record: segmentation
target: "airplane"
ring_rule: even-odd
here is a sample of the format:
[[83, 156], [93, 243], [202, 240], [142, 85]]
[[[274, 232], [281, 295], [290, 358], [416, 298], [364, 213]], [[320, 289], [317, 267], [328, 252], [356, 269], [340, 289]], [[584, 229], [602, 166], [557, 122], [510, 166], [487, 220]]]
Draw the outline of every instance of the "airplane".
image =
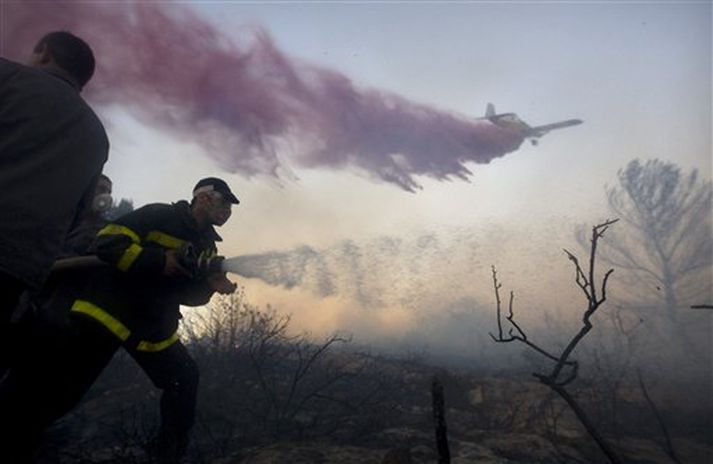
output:
[[514, 113], [508, 113], [496, 114], [495, 108], [492, 103], [488, 103], [486, 109], [485, 117], [482, 119], [486, 119], [494, 124], [507, 129], [513, 129], [520, 133], [523, 138], [528, 138], [533, 145], [538, 145], [538, 139], [552, 130], [579, 125], [584, 121], [577, 119], [572, 119], [540, 126], [532, 127], [523, 121]]

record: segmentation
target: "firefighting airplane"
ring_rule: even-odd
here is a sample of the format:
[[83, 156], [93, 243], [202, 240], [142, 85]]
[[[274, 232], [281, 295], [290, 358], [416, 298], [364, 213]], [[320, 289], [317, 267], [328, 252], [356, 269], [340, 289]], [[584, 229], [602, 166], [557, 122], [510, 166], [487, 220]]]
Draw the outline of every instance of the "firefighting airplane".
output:
[[496, 114], [494, 104], [488, 103], [484, 119], [488, 120], [494, 124], [504, 128], [517, 131], [524, 138], [528, 138], [533, 145], [538, 145], [538, 139], [552, 130], [569, 127], [581, 124], [583, 121], [579, 119], [572, 119], [540, 126], [532, 127], [523, 121], [514, 113], [508, 113]]

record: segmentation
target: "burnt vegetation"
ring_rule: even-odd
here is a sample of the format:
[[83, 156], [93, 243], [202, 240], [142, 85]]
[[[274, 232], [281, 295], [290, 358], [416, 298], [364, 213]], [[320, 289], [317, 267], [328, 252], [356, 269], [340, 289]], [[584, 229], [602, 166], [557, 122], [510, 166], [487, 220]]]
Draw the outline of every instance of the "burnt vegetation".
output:
[[[216, 300], [195, 318], [184, 337], [202, 371], [199, 413], [188, 461], [192, 463], [329, 462], [340, 463], [531, 462], [705, 462], [713, 441], [700, 430], [693, 436], [688, 435], [711, 411], [704, 406], [699, 414], [682, 423], [672, 419], [679, 416], [675, 403], [668, 403], [663, 399], [676, 394], [661, 382], [651, 383], [652, 371], [629, 364], [615, 370], [602, 359], [580, 352], [581, 359], [544, 356], [551, 366], [534, 377], [514, 368], [464, 369], [435, 367], [419, 359], [386, 357], [357, 348], [348, 336], [334, 335], [321, 339], [289, 333], [289, 319], [270, 308], [258, 310], [239, 295]], [[146, 449], [158, 426], [158, 393], [127, 355], [119, 355], [78, 409], [58, 423], [50, 432], [40, 463], [152, 463]], [[442, 384], [451, 461], [443, 461], [436, 442], [430, 392], [434, 373]], [[505, 327], [495, 337], [529, 340], [521, 328], [511, 331]], [[594, 429], [616, 458], [607, 457], [590, 437]]]

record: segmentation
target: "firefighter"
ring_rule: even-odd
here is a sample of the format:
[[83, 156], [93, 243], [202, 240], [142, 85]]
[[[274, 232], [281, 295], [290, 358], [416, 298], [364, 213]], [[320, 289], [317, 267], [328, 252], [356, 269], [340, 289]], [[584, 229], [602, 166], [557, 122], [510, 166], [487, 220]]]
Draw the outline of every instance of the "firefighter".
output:
[[[95, 244], [97, 256], [109, 265], [93, 271], [88, 283], [70, 307], [71, 334], [62, 345], [48, 351], [43, 359], [25, 363], [12, 370], [0, 388], [0, 449], [9, 451], [17, 462], [30, 461], [29, 451], [35, 447], [42, 431], [77, 404], [119, 348], [123, 347], [147, 374], [157, 388], [161, 389], [161, 427], [154, 444], [159, 462], [176, 463], [185, 452], [194, 418], [199, 374], [197, 366], [176, 333], [181, 315], [179, 305], [197, 306], [207, 303], [214, 292], [230, 294], [238, 287], [220, 270], [201, 271], [196, 263], [216, 262], [216, 242], [221, 240], [212, 226], [221, 226], [231, 217], [231, 205], [240, 203], [223, 179], [205, 178], [196, 184], [190, 204], [184, 200], [173, 204], [151, 204], [122, 216], [99, 231]], [[35, 368], [40, 362], [42, 370]]]

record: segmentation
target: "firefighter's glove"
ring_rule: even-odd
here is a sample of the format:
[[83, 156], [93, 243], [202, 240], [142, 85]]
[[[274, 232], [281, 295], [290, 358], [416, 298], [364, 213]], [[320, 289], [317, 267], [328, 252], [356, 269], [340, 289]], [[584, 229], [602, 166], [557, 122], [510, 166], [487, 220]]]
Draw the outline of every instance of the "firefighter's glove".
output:
[[179, 259], [179, 263], [183, 268], [189, 272], [189, 276], [195, 279], [201, 279], [213, 274], [222, 272], [222, 264], [224, 257], [216, 255], [215, 250], [208, 250], [198, 253], [193, 245], [189, 243], [182, 247], [177, 253]]
[[231, 282], [227, 277], [225, 272], [220, 272], [218, 273], [214, 273], [207, 276], [206, 279], [211, 289], [221, 294], [225, 295], [233, 293], [237, 290], [237, 283]]
[[165, 262], [163, 271], [163, 275], [171, 277], [176, 276], [184, 276], [191, 277], [192, 273], [181, 264], [183, 260], [180, 252], [175, 250], [168, 250], [165, 254]]

